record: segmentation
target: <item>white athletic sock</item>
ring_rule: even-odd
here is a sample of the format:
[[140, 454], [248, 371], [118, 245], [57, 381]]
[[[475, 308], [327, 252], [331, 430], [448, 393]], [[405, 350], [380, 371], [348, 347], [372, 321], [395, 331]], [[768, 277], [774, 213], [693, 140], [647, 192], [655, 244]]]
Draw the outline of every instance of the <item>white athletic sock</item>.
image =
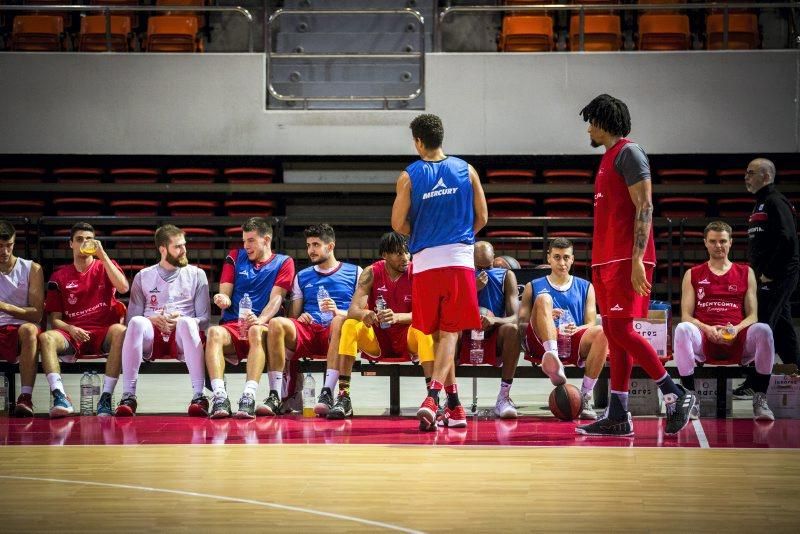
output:
[[278, 392], [279, 395], [281, 395], [283, 387], [284, 377], [282, 371], [269, 371], [268, 374], [269, 386], [269, 390]]
[[597, 379], [593, 379], [586, 376], [584, 376], [582, 381], [581, 392], [582, 396], [584, 396], [588, 393], [591, 394], [596, 383]]
[[28, 395], [32, 394], [33, 388], [32, 386], [22, 386], [21, 389], [21, 394], [28, 394]]
[[335, 388], [338, 381], [339, 374], [339, 370], [328, 369], [325, 374], [325, 378], [324, 387], [329, 388], [332, 393]]
[[196, 320], [188, 317], [180, 317], [176, 325], [175, 341], [183, 356], [188, 370], [193, 391], [195, 395], [202, 393], [205, 382], [205, 367], [203, 347], [199, 332], [199, 328]]
[[211, 386], [214, 397], [227, 398], [227, 393], [225, 388], [225, 384], [223, 379], [211, 379]]
[[50, 387], [50, 391], [58, 390], [65, 394], [65, 391], [63, 385], [62, 379], [59, 373], [49, 373], [46, 377]]
[[550, 352], [557, 356], [558, 356], [558, 349], [557, 340], [547, 340], [549, 341], [545, 341], [541, 344], [546, 352]]
[[245, 384], [244, 392], [242, 393], [251, 395], [255, 398], [257, 392], [258, 386], [258, 382], [252, 380], [248, 380]]
[[113, 394], [114, 389], [119, 378], [114, 378], [104, 375], [103, 388], [103, 393]]
[[151, 351], [152, 349], [154, 331], [152, 324], [148, 319], [142, 316], [138, 316], [132, 318], [129, 322], [125, 335], [122, 348], [123, 390], [123, 394], [127, 393], [135, 395], [141, 362], [143, 357], [145, 343]]

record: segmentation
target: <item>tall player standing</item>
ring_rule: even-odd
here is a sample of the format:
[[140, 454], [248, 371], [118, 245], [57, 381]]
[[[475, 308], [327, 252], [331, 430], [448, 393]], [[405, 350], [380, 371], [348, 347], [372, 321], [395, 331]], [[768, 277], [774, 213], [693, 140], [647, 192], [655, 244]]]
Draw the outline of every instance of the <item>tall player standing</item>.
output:
[[393, 229], [401, 234], [410, 235], [409, 248], [414, 260], [414, 275], [412, 285], [412, 326], [424, 333], [433, 335], [435, 360], [428, 394], [417, 413], [421, 430], [434, 430], [440, 391], [444, 388], [447, 394], [447, 405], [441, 423], [445, 426], [466, 427], [466, 414], [458, 398], [454, 364], [456, 345], [460, 331], [481, 328], [475, 281], [473, 248], [475, 233], [486, 225], [488, 218], [486, 200], [476, 171], [466, 162], [458, 158], [446, 156], [442, 148], [444, 131], [441, 119], [435, 115], [423, 114], [415, 118], [410, 125], [415, 148], [421, 159], [408, 166], [398, 179], [391, 220]]
[[655, 251], [652, 228], [652, 189], [648, 159], [643, 149], [625, 137], [631, 130], [630, 115], [626, 103], [603, 93], [591, 101], [580, 113], [589, 126], [588, 130], [592, 147], [604, 146], [605, 150], [595, 179], [594, 198], [594, 238], [592, 252], [593, 279], [604, 332], [609, 342], [611, 373], [611, 396], [606, 416], [591, 424], [576, 428], [577, 433], [596, 436], [633, 436], [633, 424], [627, 408], [630, 375], [634, 361], [656, 382], [664, 397], [667, 412], [666, 435], [675, 435], [689, 422], [689, 415], [697, 400], [693, 394], [674, 382], [664, 368], [652, 346], [633, 330], [632, 318], [646, 317], [655, 263]]

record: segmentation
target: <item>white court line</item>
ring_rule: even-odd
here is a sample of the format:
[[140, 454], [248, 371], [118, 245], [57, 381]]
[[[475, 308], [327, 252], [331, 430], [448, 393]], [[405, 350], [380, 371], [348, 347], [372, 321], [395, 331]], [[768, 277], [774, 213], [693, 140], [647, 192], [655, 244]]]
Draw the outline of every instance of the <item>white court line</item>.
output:
[[172, 494], [233, 502], [283, 510], [310, 514], [335, 519], [360, 523], [364, 525], [413, 534], [423, 534], [419, 531], [385, 523], [339, 514], [281, 504], [240, 498], [194, 492], [142, 486], [73, 480], [20, 476], [0, 475], [0, 479], [47, 482], [125, 489]]
[[699, 442], [701, 448], [709, 449], [710, 447], [708, 440], [706, 436], [700, 420], [697, 419], [692, 421], [693, 426]]

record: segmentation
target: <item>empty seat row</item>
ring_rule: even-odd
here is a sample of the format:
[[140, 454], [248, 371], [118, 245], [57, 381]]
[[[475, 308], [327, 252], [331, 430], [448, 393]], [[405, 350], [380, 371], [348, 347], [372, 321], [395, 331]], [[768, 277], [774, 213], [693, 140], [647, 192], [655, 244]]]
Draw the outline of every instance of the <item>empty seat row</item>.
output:
[[50, 172], [43, 168], [33, 167], [9, 167], [0, 169], [0, 183], [45, 182], [51, 175], [57, 182], [70, 183], [101, 183], [106, 175], [115, 183], [137, 184], [156, 183], [164, 176], [170, 183], [199, 184], [212, 184], [220, 177], [228, 184], [268, 184], [275, 180], [276, 169], [260, 167], [237, 167], [220, 170], [213, 168], [171, 168], [163, 172], [155, 168], [126, 167], [110, 169], [107, 173], [102, 168], [86, 167], [67, 167], [54, 169]]
[[[664, 184], [702, 184], [706, 183], [735, 184], [743, 184], [745, 164], [738, 168], [718, 169], [714, 171], [700, 168], [679, 168], [657, 169], [653, 170], [654, 182]], [[594, 179], [594, 171], [586, 169], [549, 169], [541, 172], [542, 182], [554, 184], [563, 183], [585, 184], [592, 183]], [[535, 170], [527, 169], [488, 169], [485, 174], [485, 181], [489, 183], [520, 184], [528, 184], [536, 182], [537, 174]], [[800, 169], [785, 169], [778, 172], [778, 181], [792, 181], [800, 179]]]
[[[119, 217], [150, 217], [162, 215], [162, 202], [154, 200], [131, 199], [107, 201], [101, 198], [68, 196], [51, 199], [52, 210], [48, 210], [44, 200], [0, 200], [0, 212], [6, 216], [37, 217], [49, 214], [57, 216], [81, 217], [98, 216], [104, 214], [108, 205], [108, 213]], [[208, 217], [216, 215], [221, 210], [222, 214], [233, 217], [272, 216], [276, 210], [276, 201], [248, 199], [246, 200], [230, 200], [222, 202], [203, 200], [177, 200], [164, 203], [167, 215], [185, 217]]]

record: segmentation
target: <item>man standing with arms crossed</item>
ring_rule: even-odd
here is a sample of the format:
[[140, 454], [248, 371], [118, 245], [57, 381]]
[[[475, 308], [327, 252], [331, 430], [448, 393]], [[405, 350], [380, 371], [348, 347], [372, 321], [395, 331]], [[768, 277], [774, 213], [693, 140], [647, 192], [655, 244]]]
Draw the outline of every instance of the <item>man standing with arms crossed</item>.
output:
[[674, 382], [664, 368], [652, 346], [633, 330], [632, 318], [647, 316], [655, 256], [652, 226], [652, 191], [648, 158], [642, 148], [624, 137], [631, 131], [630, 114], [625, 103], [604, 93], [591, 101], [580, 113], [589, 126], [588, 131], [592, 147], [604, 146], [606, 151], [602, 158], [595, 180], [594, 199], [594, 237], [592, 255], [593, 280], [604, 332], [609, 342], [611, 373], [611, 396], [606, 416], [591, 424], [576, 428], [576, 433], [594, 436], [633, 436], [633, 428], [628, 406], [629, 381], [634, 361], [656, 382], [664, 397], [667, 412], [666, 435], [674, 435], [687, 425], [690, 412], [697, 402], [696, 397]]
[[488, 222], [488, 212], [485, 197], [476, 171], [463, 160], [445, 155], [442, 148], [444, 131], [441, 119], [435, 115], [424, 114], [415, 118], [410, 125], [415, 148], [421, 159], [408, 166], [398, 179], [391, 220], [393, 230], [410, 236], [409, 249], [414, 256], [414, 276], [412, 286], [412, 326], [424, 333], [433, 335], [435, 360], [428, 394], [417, 413], [421, 430], [434, 430], [440, 390], [446, 389], [447, 403], [442, 422], [444, 426], [466, 427], [466, 414], [459, 400], [454, 375], [454, 358], [458, 337], [461, 331], [481, 328], [475, 283], [473, 247], [475, 234]]

